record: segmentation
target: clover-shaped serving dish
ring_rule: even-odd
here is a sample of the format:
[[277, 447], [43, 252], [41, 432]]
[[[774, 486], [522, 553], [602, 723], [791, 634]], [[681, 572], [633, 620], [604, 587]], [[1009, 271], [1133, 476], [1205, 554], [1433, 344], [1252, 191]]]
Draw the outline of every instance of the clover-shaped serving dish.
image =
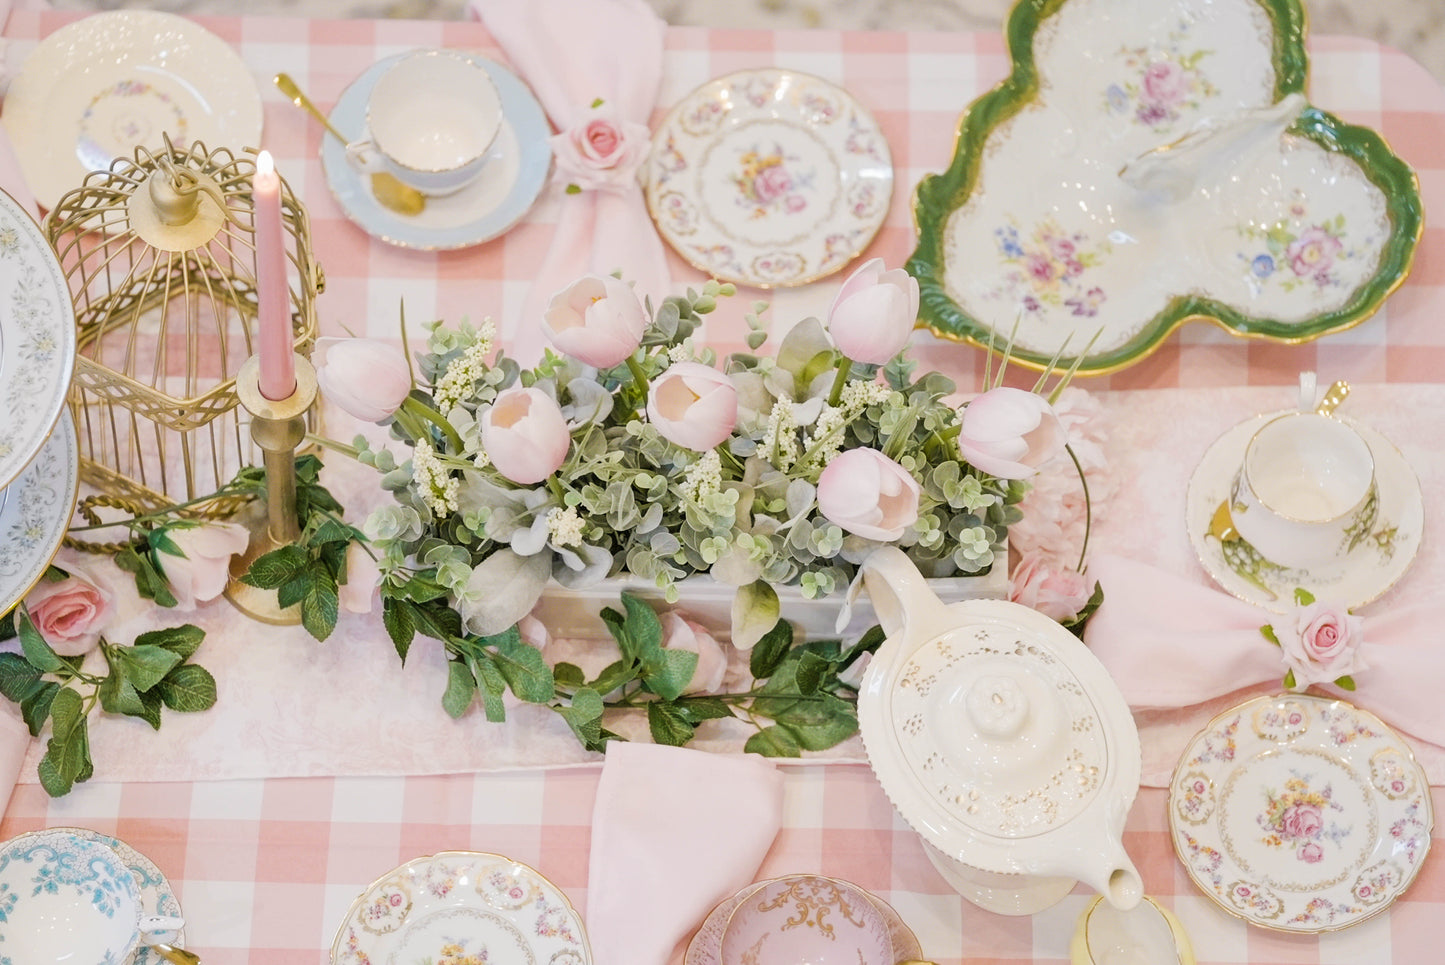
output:
[[1182, 322], [1204, 318], [1240, 335], [1297, 343], [1349, 327], [1369, 317], [1408, 274], [1423, 222], [1417, 178], [1374, 131], [1345, 123], [1303, 100], [1307, 74], [1304, 15], [1298, 0], [1020, 0], [1009, 18], [1007, 34], [1013, 66], [1011, 76], [972, 104], [961, 120], [954, 158], [946, 171], [920, 182], [914, 207], [920, 241], [907, 266], [920, 281], [922, 322], [941, 336], [1001, 347], [1012, 339], [1014, 358], [1040, 368], [1060, 353], [1066, 365], [1082, 354], [1080, 372], [1102, 374], [1145, 357]]

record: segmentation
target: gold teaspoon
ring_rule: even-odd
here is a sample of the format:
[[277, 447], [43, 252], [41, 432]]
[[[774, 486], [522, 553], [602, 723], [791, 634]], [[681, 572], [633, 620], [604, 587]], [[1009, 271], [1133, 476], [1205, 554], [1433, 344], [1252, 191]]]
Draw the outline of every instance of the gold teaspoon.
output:
[[[405, 184], [389, 173], [383, 172], [370, 173], [372, 194], [382, 205], [404, 216], [413, 216], [422, 212], [426, 204], [426, 198], [421, 192]], [[274, 78], [274, 83], [287, 98], [319, 120], [328, 132], [344, 144], [348, 143], [347, 139], [300, 89], [287, 73], [278, 73]]]
[[199, 965], [201, 959], [197, 954], [165, 943], [152, 943], [147, 946], [173, 965]]

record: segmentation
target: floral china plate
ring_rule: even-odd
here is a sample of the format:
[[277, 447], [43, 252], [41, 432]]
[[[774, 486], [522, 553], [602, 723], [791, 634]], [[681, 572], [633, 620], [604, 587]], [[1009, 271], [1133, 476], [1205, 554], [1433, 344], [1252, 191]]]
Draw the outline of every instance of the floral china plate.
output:
[[8, 194], [0, 190], [0, 290], [7, 292], [6, 310], [0, 310], [0, 490], [12, 483], [45, 445], [65, 405], [76, 354], [75, 316], [69, 287], [56, 255], [32, 217]]
[[690, 264], [718, 278], [761, 288], [803, 285], [840, 270], [867, 247], [883, 223], [889, 207], [894, 177], [889, 145], [874, 118], [851, 95], [825, 80], [795, 71], [769, 68], [741, 71], [707, 82], [677, 103], [657, 130], [643, 176], [648, 208], [664, 239]]
[[263, 116], [261, 98], [252, 75], [237, 53], [225, 41], [189, 20], [173, 14], [138, 10], [120, 10], [97, 14], [61, 27], [42, 41], [29, 56], [5, 96], [3, 119], [29, 186], [42, 206], [52, 209], [63, 194], [81, 186], [87, 172], [107, 169], [116, 157], [131, 157], [136, 147], [161, 150], [163, 131], [181, 146], [199, 140], [211, 147], [259, 147]]
[[1007, 22], [1012, 75], [972, 104], [960, 123], [954, 158], [944, 173], [922, 179], [914, 206], [919, 244], [906, 266], [921, 282], [921, 320], [939, 335], [999, 348], [1011, 341], [1013, 358], [1040, 368], [1060, 353], [1063, 366], [1080, 358], [1080, 372], [1099, 375], [1141, 360], [1186, 320], [1210, 320], [1233, 333], [1293, 344], [1347, 328], [1371, 316], [1408, 273], [1422, 228], [1422, 208], [1416, 176], [1373, 130], [1346, 124], [1306, 102], [1305, 25], [1300, 0], [1019, 0]]
[[1191, 742], [1172, 776], [1168, 810], [1174, 849], [1196, 885], [1227, 912], [1267, 929], [1296, 933], [1331, 932], [1356, 925], [1384, 911], [1410, 885], [1429, 851], [1433, 816], [1428, 779], [1402, 740], [1375, 716], [1339, 700], [1300, 694], [1256, 697], [1216, 717]]
[[[85, 828], [67, 828], [76, 836], [97, 842], [113, 850], [130, 871], [138, 886], [143, 915], [183, 917], [179, 902], [169, 881], [151, 860], [121, 840]], [[166, 965], [166, 960], [153, 948], [142, 943], [130, 965]], [[185, 945], [184, 928], [177, 931], [154, 933], [153, 938], [179, 948]]]
[[71, 415], [64, 413], [39, 453], [15, 481], [0, 491], [0, 581], [0, 614], [9, 612], [42, 577], [60, 546], [75, 510], [79, 476], [79, 456], [75, 428]]
[[332, 945], [331, 965], [409, 965], [426, 962], [442, 965], [464, 965], [474, 962], [513, 962], [540, 965], [590, 965], [591, 955], [581, 918], [561, 891], [534, 869], [496, 854], [454, 851], [416, 858], [377, 880], [352, 903]]
[[[529, 212], [543, 190], [551, 167], [550, 130], [544, 111], [528, 87], [505, 67], [479, 55], [468, 55], [491, 76], [501, 98], [504, 117], [487, 165], [478, 180], [452, 195], [428, 198], [425, 210], [413, 216], [402, 215], [380, 204], [370, 190], [370, 180], [347, 162], [345, 146], [334, 138], [326, 138], [321, 145], [321, 161], [328, 186], [347, 217], [369, 234], [389, 244], [420, 250], [456, 249], [480, 244], [507, 232]], [[366, 104], [377, 80], [403, 53], [376, 62], [346, 88], [329, 115], [333, 125], [350, 136], [360, 136], [366, 125]]]
[[[754, 892], [774, 882], [786, 880], [786, 876], [750, 884], [713, 908], [689, 943], [683, 965], [720, 965], [722, 958], [722, 937], [733, 911]], [[915, 936], [890, 905], [876, 896], [864, 891], [867, 897], [883, 915], [888, 928], [893, 950], [893, 961], [903, 962], [922, 958], [921, 948]], [[852, 888], [859, 887], [849, 883]]]
[[1240, 599], [1279, 613], [1294, 607], [1294, 589], [1303, 587], [1318, 599], [1353, 608], [1369, 603], [1393, 587], [1409, 568], [1419, 548], [1424, 525], [1422, 490], [1414, 472], [1399, 450], [1374, 428], [1342, 418], [1362, 435], [1373, 455], [1379, 492], [1379, 508], [1373, 528], [1340, 562], [1307, 570], [1284, 567], [1267, 560], [1242, 538], [1224, 542], [1210, 533], [1214, 514], [1229, 497], [1230, 487], [1251, 438], [1261, 426], [1285, 412], [1274, 412], [1254, 417], [1231, 428], [1211, 444], [1190, 480], [1186, 500], [1186, 526], [1191, 543], [1204, 569], [1225, 590]]

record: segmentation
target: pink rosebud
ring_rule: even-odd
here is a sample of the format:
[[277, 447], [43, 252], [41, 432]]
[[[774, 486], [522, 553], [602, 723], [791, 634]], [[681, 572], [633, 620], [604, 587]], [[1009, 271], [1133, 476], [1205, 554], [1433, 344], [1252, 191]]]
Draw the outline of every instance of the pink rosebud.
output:
[[980, 394], [968, 403], [961, 414], [961, 429], [958, 442], [962, 457], [977, 469], [1001, 479], [1023, 479], [1033, 476], [1039, 468], [1063, 450], [1067, 436], [1048, 401], [1038, 394], [1010, 387], [998, 387]]
[[915, 325], [919, 304], [919, 290], [917, 280], [901, 269], [885, 270], [882, 259], [871, 259], [858, 268], [845, 282], [834, 299], [828, 315], [828, 328], [839, 350], [849, 359], [866, 364], [884, 365], [904, 349]]
[[1310, 842], [1303, 845], [1298, 849], [1297, 854], [1298, 859], [1311, 864], [1320, 862], [1323, 858], [1323, 850], [1319, 844]]
[[599, 369], [612, 367], [622, 363], [638, 348], [647, 324], [644, 306], [630, 286], [613, 277], [587, 275], [552, 296], [543, 316], [543, 330], [555, 347], [561, 352]]
[[906, 469], [876, 449], [858, 448], [843, 452], [832, 459], [819, 477], [817, 495], [819, 509], [823, 516], [843, 529], [865, 538], [884, 542], [896, 540], [917, 521], [921, 487]]
[[1084, 575], [1071, 568], [1050, 566], [1045, 555], [1036, 553], [1024, 556], [1014, 570], [1010, 583], [1010, 600], [1033, 609], [1058, 622], [1065, 623], [1073, 620], [1088, 601], [1092, 592], [1090, 584]]
[[1312, 683], [1326, 683], [1367, 668], [1359, 652], [1363, 636], [1363, 620], [1340, 607], [1317, 601], [1296, 610], [1292, 619], [1287, 617], [1273, 627], [1281, 645], [1283, 663], [1294, 673], [1294, 689], [1303, 690]]
[[644, 125], [624, 120], [605, 104], [587, 110], [575, 124], [549, 139], [556, 162], [556, 177], [564, 183], [573, 184], [584, 190], [602, 189], [619, 191], [635, 184], [636, 172], [650, 149], [650, 132]]
[[26, 595], [24, 603], [33, 625], [54, 651], [61, 656], [82, 656], [95, 647], [106, 624], [115, 612], [114, 598], [108, 586], [79, 562], [65, 562], [64, 567], [70, 575], [59, 581], [43, 580]]
[[246, 528], [238, 524], [226, 522], [207, 522], [189, 527], [173, 525], [165, 529], [165, 534], [184, 555], [178, 556], [162, 551], [155, 552], [155, 556], [181, 611], [194, 609], [197, 604], [213, 599], [223, 591], [228, 580], [231, 557], [246, 550], [250, 535]]
[[699, 657], [695, 672], [682, 693], [696, 695], [718, 693], [722, 687], [727, 668], [727, 658], [722, 647], [705, 628], [674, 611], [662, 615], [663, 646], [667, 649], [679, 650], [696, 653]]
[[538, 388], [516, 386], [500, 393], [481, 418], [481, 446], [501, 476], [521, 485], [535, 484], [555, 472], [565, 460], [570, 447], [571, 437], [562, 412], [553, 398]]
[[406, 398], [411, 389], [411, 377], [405, 357], [400, 349], [386, 342], [371, 339], [326, 337], [318, 339], [312, 356], [320, 392], [326, 399], [357, 419], [378, 423], [390, 418]]
[[381, 579], [380, 571], [375, 559], [359, 542], [354, 541], [348, 544], [346, 555], [346, 582], [338, 587], [339, 602], [342, 609], [352, 613], [364, 614], [372, 612], [377, 587]]
[[667, 440], [688, 449], [701, 452], [712, 449], [728, 439], [736, 423], [738, 408], [736, 388], [727, 376], [708, 366], [694, 362], [679, 362], [670, 366], [651, 384], [646, 408], [649, 420]]

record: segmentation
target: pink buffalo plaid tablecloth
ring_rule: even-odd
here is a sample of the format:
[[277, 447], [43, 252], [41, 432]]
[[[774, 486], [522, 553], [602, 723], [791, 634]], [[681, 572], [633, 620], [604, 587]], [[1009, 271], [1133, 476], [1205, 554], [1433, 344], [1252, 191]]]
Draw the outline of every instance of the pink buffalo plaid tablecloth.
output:
[[[0, 838], [46, 825], [80, 825], [118, 835], [151, 857], [172, 880], [188, 918], [188, 943], [211, 965], [315, 965], [322, 962], [349, 901], [368, 883], [404, 860], [440, 849], [497, 851], [536, 866], [585, 908], [591, 816], [599, 769], [590, 767], [427, 777], [349, 777], [179, 783], [91, 783], [54, 802], [34, 783], [18, 787], [0, 824]], [[325, 107], [373, 60], [416, 46], [472, 47], [498, 55], [484, 28], [472, 23], [318, 22], [249, 18], [200, 21], [235, 46], [263, 89], [267, 146], [283, 174], [310, 208], [315, 249], [329, 282], [318, 306], [324, 332], [395, 336], [397, 304], [404, 298], [412, 318], [514, 317], [549, 237], [560, 195], [550, 192], [518, 228], [488, 245], [449, 253], [407, 251], [376, 242], [346, 220], [328, 193], [317, 156], [321, 130], [270, 87], [273, 73], [288, 71]], [[673, 30], [669, 31], [666, 77], [658, 112], [701, 81], [733, 70], [773, 64], [802, 70], [842, 83], [875, 113], [890, 141], [899, 180], [888, 221], [869, 252], [899, 265], [912, 249], [911, 185], [946, 164], [962, 107], [1006, 73], [1007, 59], [998, 35]], [[1081, 891], [1036, 917], [1013, 919], [982, 912], [955, 895], [928, 865], [916, 836], [898, 819], [866, 766], [804, 765], [787, 769], [784, 827], [759, 874], [816, 871], [853, 880], [890, 901], [916, 933], [927, 956], [943, 965], [1067, 961], [1067, 939], [1089, 896]], [[1235, 339], [1204, 325], [1185, 327], [1148, 360], [1090, 385], [1090, 389], [1291, 384], [1302, 367], [1358, 382], [1439, 382], [1445, 346], [1445, 229], [1427, 225], [1411, 278], [1374, 319], [1316, 344], [1288, 347]], [[1387, 914], [1346, 932], [1319, 937], [1279, 937], [1224, 915], [1194, 889], [1168, 843], [1164, 792], [1145, 789], [1131, 814], [1125, 843], [1149, 890], [1175, 909], [1193, 936], [1200, 963], [1414, 964], [1440, 961], [1445, 931], [1445, 864], [1437, 849], [1410, 890]], [[1427, 209], [1445, 202], [1445, 91], [1409, 58], [1362, 40], [1319, 38], [1312, 45], [1312, 101], [1351, 121], [1375, 126], [1419, 173]], [[968, 385], [982, 368], [976, 351], [923, 339], [917, 355]], [[7, 30], [16, 58], [71, 15], [16, 12]], [[790, 317], [790, 306], [825, 306], [838, 278], [807, 291], [778, 294], [778, 317]], [[724, 351], [742, 340], [740, 329], [723, 321], [707, 334]], [[674, 281], [691, 282], [699, 275], [673, 258]], [[384, 715], [386, 694], [335, 695], [372, 702]]]

